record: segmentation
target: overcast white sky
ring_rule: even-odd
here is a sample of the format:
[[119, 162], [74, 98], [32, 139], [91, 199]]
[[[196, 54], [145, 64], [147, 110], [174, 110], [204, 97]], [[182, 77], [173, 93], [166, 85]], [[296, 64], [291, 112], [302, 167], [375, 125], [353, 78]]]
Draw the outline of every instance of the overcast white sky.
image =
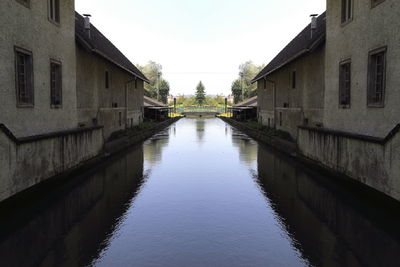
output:
[[76, 10], [80, 13], [88, 13], [92, 15], [92, 23], [130, 59], [135, 64], [145, 64], [150, 60], [155, 61], [163, 66], [163, 76], [170, 82], [172, 94], [193, 94], [197, 83], [201, 80], [205, 84], [207, 94], [229, 94], [232, 81], [237, 77], [239, 65], [251, 59], [255, 64], [266, 64], [291, 40], [310, 22], [309, 15], [313, 13], [321, 14], [326, 8], [326, 0], [112, 0], [76, 0]]

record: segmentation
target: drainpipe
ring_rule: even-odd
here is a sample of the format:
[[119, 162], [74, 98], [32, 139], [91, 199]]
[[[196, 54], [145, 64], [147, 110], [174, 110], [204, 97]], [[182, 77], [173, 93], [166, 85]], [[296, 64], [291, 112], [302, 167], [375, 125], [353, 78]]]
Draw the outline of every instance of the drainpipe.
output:
[[264, 78], [266, 82], [270, 82], [273, 86], [273, 104], [274, 120], [274, 129], [276, 129], [276, 116], [277, 118], [276, 113], [276, 82], [273, 81], [266, 78]]

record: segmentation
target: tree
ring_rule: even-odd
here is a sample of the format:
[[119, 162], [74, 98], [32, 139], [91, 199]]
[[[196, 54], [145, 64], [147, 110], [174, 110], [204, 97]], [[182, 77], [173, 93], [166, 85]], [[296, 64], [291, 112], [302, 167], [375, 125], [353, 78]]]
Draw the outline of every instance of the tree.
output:
[[153, 61], [149, 61], [146, 65], [142, 66], [138, 65], [138, 69], [148, 78], [150, 82], [149, 84], [145, 83], [144, 88], [145, 89], [144, 94], [145, 95], [152, 98], [157, 98], [157, 91], [158, 81], [161, 85], [161, 81], [159, 81], [159, 76], [161, 77], [162, 73], [162, 68], [161, 64], [159, 64]]
[[169, 94], [170, 88], [168, 81], [164, 80], [166, 79], [161, 79], [159, 87], [159, 91], [160, 101], [164, 103], [165, 104], [167, 104], [168, 99], [167, 99]]
[[202, 82], [200, 81], [196, 88], [196, 103], [201, 106], [205, 103], [206, 97], [205, 92], [205, 88]]
[[[239, 66], [239, 75], [238, 79], [233, 82], [231, 89], [236, 103], [240, 102], [240, 101], [253, 96], [257, 95], [257, 85], [251, 83], [252, 79], [265, 67], [263, 66], [259, 66], [255, 65], [252, 61], [247, 61]], [[241, 88], [243, 87], [244, 93], [244, 99], [242, 99], [242, 93]]]

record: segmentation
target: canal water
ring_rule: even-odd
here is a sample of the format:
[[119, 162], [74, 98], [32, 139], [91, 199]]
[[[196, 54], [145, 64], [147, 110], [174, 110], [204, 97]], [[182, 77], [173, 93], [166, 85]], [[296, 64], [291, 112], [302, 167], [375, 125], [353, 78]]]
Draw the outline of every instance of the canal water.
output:
[[0, 221], [0, 266], [185, 266], [400, 266], [400, 236], [397, 229], [399, 225], [388, 212], [380, 210], [361, 198], [351, 189], [344, 189], [329, 178], [313, 173], [237, 131], [219, 119], [183, 119], [144, 143], [88, 172], [55, 186], [26, 201], [22, 201], [2, 211]]

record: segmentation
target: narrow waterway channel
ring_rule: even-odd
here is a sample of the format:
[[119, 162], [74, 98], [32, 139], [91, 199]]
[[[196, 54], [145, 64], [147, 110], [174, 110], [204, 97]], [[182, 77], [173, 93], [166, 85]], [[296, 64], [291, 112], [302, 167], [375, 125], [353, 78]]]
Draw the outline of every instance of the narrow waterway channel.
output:
[[397, 222], [384, 212], [368, 208], [369, 204], [353, 196], [352, 192], [335, 185], [330, 178], [315, 175], [229, 126], [219, 119], [183, 119], [143, 144], [89, 172], [75, 177], [32, 200], [16, 204], [16, 208], [2, 211], [0, 222], [0, 265], [9, 267], [18, 266], [371, 266], [400, 266], [400, 240]]

